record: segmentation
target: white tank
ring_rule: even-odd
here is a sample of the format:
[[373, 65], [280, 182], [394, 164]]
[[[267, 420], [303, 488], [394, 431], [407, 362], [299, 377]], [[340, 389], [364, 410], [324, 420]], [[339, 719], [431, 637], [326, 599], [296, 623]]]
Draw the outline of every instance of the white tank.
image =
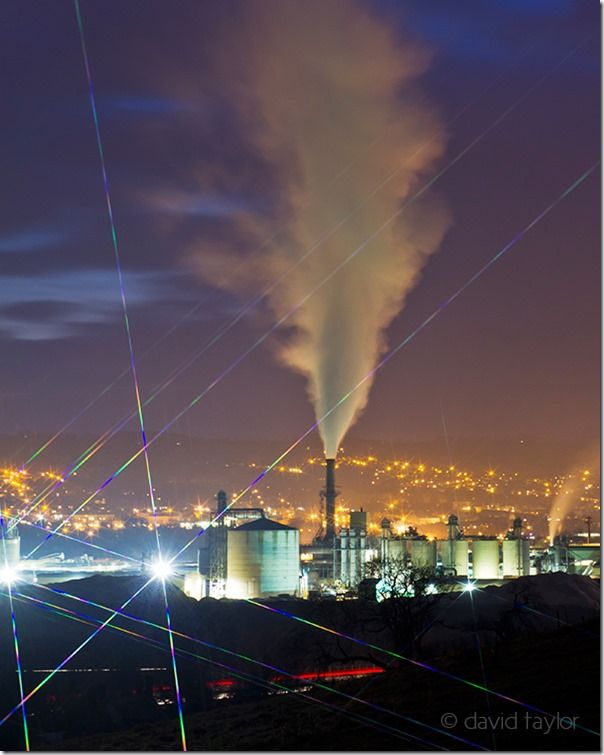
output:
[[20, 537], [10, 537], [0, 538], [0, 568], [4, 567], [6, 562], [10, 566], [17, 564], [20, 560]]
[[227, 533], [227, 566], [226, 597], [240, 599], [275, 596], [280, 594], [297, 595], [299, 590], [299, 532], [295, 529], [262, 517], [256, 520], [250, 521]]
[[468, 541], [461, 539], [439, 540], [437, 544], [437, 549], [442, 561], [443, 568], [446, 573], [451, 573], [457, 576], [467, 576], [469, 571], [469, 557], [468, 553], [469, 545]]
[[502, 548], [503, 577], [516, 577], [529, 575], [530, 571], [530, 565], [529, 542], [524, 539], [503, 540]]
[[400, 539], [381, 539], [381, 557], [384, 562], [391, 560], [406, 560], [408, 553], [408, 541]]
[[474, 540], [471, 544], [471, 548], [473, 567], [473, 579], [495, 579], [499, 578], [499, 542], [496, 538], [491, 540]]
[[184, 580], [183, 591], [185, 595], [199, 601], [206, 596], [206, 578], [198, 572], [189, 572], [184, 575]]
[[428, 567], [435, 568], [436, 564], [436, 541], [417, 539], [413, 539], [409, 541], [410, 545], [409, 552], [410, 560], [413, 567], [422, 568]]

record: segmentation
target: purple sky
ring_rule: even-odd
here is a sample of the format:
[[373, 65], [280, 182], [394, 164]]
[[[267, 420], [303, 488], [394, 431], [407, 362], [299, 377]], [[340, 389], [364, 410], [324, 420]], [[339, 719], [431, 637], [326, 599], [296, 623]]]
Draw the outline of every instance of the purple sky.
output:
[[[189, 269], [185, 252], [193, 236], [229, 240], [231, 219], [241, 208], [275, 220], [279, 185], [246, 139], [245, 123], [234, 117], [228, 91], [211, 67], [212, 45], [225, 43], [245, 4], [152, 0], [82, 0], [81, 5], [98, 105], [143, 395], [216, 333], [241, 308], [241, 301], [207, 286]], [[0, 45], [5, 54], [2, 68], [4, 197], [0, 207], [0, 325], [2, 382], [0, 405], [1, 431], [57, 430], [128, 366], [128, 352], [77, 25], [71, 0], [5, 0], [0, 11]], [[600, 157], [600, 5], [594, 0], [416, 0], [363, 2], [395, 29], [414, 36], [433, 49], [434, 61], [420, 83], [447, 125], [449, 141], [442, 168], [516, 102], [520, 103], [436, 183], [454, 223], [387, 335], [391, 346], [399, 342]], [[418, 439], [441, 435], [443, 412], [451, 436], [538, 437], [590, 443], [599, 433], [600, 196], [598, 170], [378, 373], [366, 411], [351, 432], [359, 438]], [[280, 367], [265, 344], [247, 358], [175, 427], [202, 437], [294, 439], [314, 421], [302, 378]], [[260, 304], [211, 348], [147, 409], [147, 426], [160, 428], [272, 325], [269, 312]], [[76, 430], [101, 432], [135, 404], [128, 374], [72, 427]], [[190, 182], [191, 167], [220, 178], [206, 192]], [[173, 328], [158, 347], [153, 344]]]

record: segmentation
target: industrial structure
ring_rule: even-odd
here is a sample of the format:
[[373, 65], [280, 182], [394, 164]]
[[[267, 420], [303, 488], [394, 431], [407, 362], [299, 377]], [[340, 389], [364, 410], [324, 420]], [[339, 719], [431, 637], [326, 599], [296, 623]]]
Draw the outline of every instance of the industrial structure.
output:
[[326, 472], [325, 487], [321, 492], [321, 498], [324, 503], [325, 517], [325, 528], [320, 530], [316, 539], [332, 544], [335, 538], [335, 503], [338, 492], [335, 485], [335, 458], [327, 458], [325, 466]]
[[0, 566], [5, 567], [14, 567], [20, 562], [20, 537], [18, 528], [13, 520], [2, 518], [0, 520]]
[[467, 576], [469, 572], [469, 556], [468, 545], [459, 526], [458, 516], [451, 514], [448, 519], [447, 528], [447, 539], [437, 541], [437, 561], [440, 560], [443, 575], [448, 576]]
[[375, 539], [367, 535], [367, 513], [361, 507], [360, 511], [350, 511], [349, 516], [349, 524], [347, 528], [341, 528], [337, 534], [334, 543], [334, 579], [345, 588], [355, 588], [366, 576], [366, 564], [378, 555]]
[[227, 494], [221, 490], [217, 495], [217, 516], [200, 538], [198, 573], [186, 575], [184, 592], [198, 599], [206, 597], [243, 599], [282, 596], [299, 596], [301, 592], [299, 530], [266, 518], [263, 508], [229, 508]]

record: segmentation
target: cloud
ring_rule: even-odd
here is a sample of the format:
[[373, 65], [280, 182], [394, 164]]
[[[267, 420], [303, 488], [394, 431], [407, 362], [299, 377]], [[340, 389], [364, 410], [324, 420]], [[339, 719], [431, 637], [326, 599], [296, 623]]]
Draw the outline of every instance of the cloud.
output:
[[27, 229], [0, 236], [0, 253], [12, 254], [33, 252], [57, 247], [68, 238], [68, 233], [54, 230], [30, 229]]
[[[0, 328], [8, 337], [19, 340], [46, 340], [70, 337], [81, 333], [83, 328], [90, 325], [108, 323], [121, 317], [121, 302], [115, 271], [97, 269], [53, 273], [42, 276], [30, 275], [0, 276], [0, 287], [4, 293], [0, 307]], [[170, 281], [163, 275], [147, 272], [127, 272], [124, 276], [127, 301], [131, 308], [167, 299]]]
[[242, 196], [233, 196], [205, 193], [189, 193], [170, 191], [157, 193], [145, 198], [146, 204], [154, 211], [180, 215], [213, 218], [220, 218], [233, 216], [241, 213], [261, 211], [266, 203], [258, 199]]

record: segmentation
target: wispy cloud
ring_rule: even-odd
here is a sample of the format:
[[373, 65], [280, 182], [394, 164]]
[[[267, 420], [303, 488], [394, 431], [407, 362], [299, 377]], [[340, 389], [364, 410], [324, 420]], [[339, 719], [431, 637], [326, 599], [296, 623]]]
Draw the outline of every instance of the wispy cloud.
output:
[[69, 237], [65, 231], [34, 229], [25, 229], [23, 230], [10, 233], [0, 236], [0, 253], [12, 254], [33, 252], [57, 247]]
[[[121, 305], [115, 272], [110, 270], [89, 270], [85, 271], [68, 271], [42, 276], [0, 276], [0, 288], [3, 292], [0, 308], [0, 330], [13, 339], [44, 340], [69, 337], [80, 333], [84, 325], [108, 323], [121, 315]], [[130, 272], [125, 274], [125, 284], [129, 306], [139, 306], [163, 300], [168, 296], [168, 283], [165, 276], [149, 272]]]
[[223, 195], [212, 193], [189, 193], [170, 191], [151, 195], [146, 201], [147, 205], [154, 211], [187, 216], [222, 218], [249, 212], [263, 212], [266, 208], [266, 203], [241, 195]]

